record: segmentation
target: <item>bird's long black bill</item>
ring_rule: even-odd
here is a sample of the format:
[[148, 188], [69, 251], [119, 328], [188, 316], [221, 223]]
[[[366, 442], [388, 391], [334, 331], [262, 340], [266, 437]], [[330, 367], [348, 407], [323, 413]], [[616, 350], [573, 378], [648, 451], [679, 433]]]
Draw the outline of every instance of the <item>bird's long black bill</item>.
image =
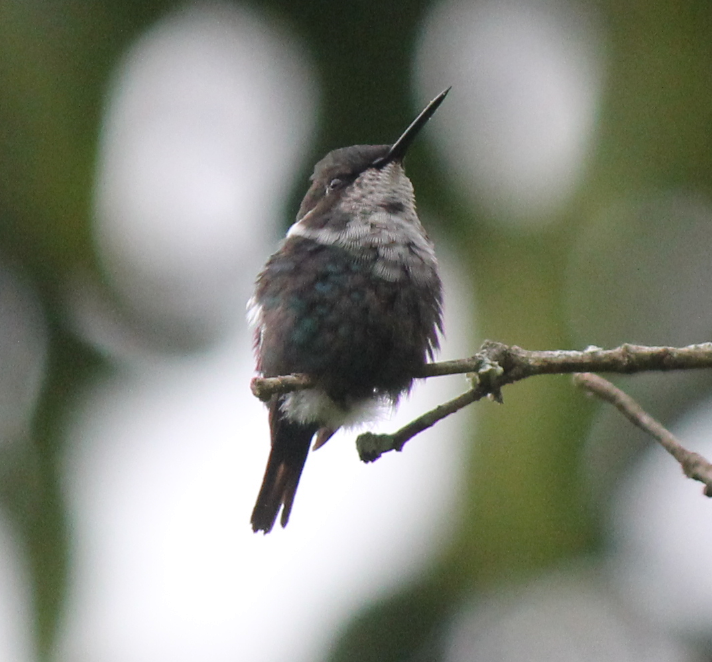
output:
[[372, 164], [378, 167], [386, 164], [389, 162], [402, 159], [416, 136], [436, 111], [450, 91], [451, 87], [449, 87], [432, 100], [427, 106], [416, 118], [399, 138], [392, 146], [386, 155]]

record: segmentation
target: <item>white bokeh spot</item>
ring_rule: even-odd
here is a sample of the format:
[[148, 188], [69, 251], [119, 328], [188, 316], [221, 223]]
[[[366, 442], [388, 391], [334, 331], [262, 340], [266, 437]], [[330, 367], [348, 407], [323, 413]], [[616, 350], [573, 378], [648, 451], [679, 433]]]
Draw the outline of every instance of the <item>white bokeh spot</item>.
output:
[[[622, 594], [634, 602], [665, 628], [709, 640], [711, 635], [712, 611], [712, 500], [703, 497], [701, 484], [684, 476], [678, 463], [659, 446], [650, 449], [622, 486], [614, 503], [614, 534], [615, 552], [612, 562], [614, 571], [619, 579]], [[671, 430], [687, 448], [698, 452], [707, 458], [712, 458], [712, 402], [708, 401], [676, 424]]]
[[317, 91], [304, 56], [293, 39], [247, 10], [213, 5], [189, 7], [168, 17], [138, 40], [122, 61], [111, 89], [101, 137], [96, 203], [98, 249], [113, 286], [131, 306], [152, 316], [162, 309], [175, 316], [220, 318], [238, 309], [237, 298], [247, 298], [246, 290], [235, 291], [247, 273], [253, 273], [264, 257], [253, 250], [254, 242], [265, 242], [287, 199], [296, 163], [303, 155], [313, 126]]
[[600, 32], [591, 8], [560, 0], [446, 0], [437, 5], [425, 24], [415, 72], [424, 99], [445, 85], [453, 85], [452, 99], [433, 121], [438, 139], [438, 146], [452, 180], [497, 221], [526, 225], [541, 225], [553, 220], [579, 184], [585, 167], [588, 148], [592, 138], [600, 95], [603, 64]]

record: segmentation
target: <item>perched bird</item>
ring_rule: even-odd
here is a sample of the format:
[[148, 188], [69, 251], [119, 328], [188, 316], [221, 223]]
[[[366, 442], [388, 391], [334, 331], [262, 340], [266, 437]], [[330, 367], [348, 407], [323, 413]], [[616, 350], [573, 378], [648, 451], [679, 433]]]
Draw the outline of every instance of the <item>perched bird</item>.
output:
[[305, 372], [313, 380], [314, 388], [273, 396], [268, 405], [272, 450], [251, 520], [253, 531], [270, 532], [281, 509], [281, 525], [286, 526], [312, 439], [316, 436], [314, 448], [322, 446], [340, 427], [368, 420], [378, 402], [394, 403], [411, 388], [413, 376], [438, 347], [438, 334], [442, 332], [441, 285], [434, 249], [416, 213], [413, 185], [404, 172], [403, 159], [410, 144], [447, 95], [449, 88], [436, 97], [393, 145], [360, 145], [334, 150], [316, 164], [309, 189], [284, 240], [257, 277], [255, 292], [248, 307], [255, 330], [256, 371], [267, 377]]

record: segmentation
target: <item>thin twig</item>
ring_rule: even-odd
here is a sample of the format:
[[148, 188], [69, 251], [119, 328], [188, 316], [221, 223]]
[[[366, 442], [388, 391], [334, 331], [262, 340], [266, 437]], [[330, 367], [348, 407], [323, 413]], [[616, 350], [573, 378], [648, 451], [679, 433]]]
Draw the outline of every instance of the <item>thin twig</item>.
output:
[[358, 436], [356, 443], [360, 459], [364, 462], [373, 462], [386, 452], [393, 450], [400, 452], [408, 441], [416, 435], [432, 426], [439, 421], [472, 403], [483, 398], [488, 394], [486, 388], [478, 386], [445, 403], [425, 413], [394, 433], [390, 434], [376, 434], [367, 432]]
[[649, 434], [659, 442], [679, 463], [686, 476], [703, 483], [705, 487], [704, 494], [712, 498], [712, 465], [702, 456], [697, 453], [684, 448], [677, 438], [656, 420], [646, 412], [642, 408], [635, 400], [608, 381], [597, 375], [586, 373], [574, 374], [573, 380], [576, 385], [590, 392], [614, 406], [630, 421], [636, 426]]
[[268, 402], [273, 395], [275, 395], [303, 389], [313, 386], [312, 380], [306, 374], [294, 374], [282, 376], [265, 378], [256, 377], [251, 380], [250, 387], [254, 396], [264, 402]]
[[[487, 340], [475, 355], [466, 359], [427, 364], [413, 378], [426, 378], [445, 375], [469, 373], [479, 373], [483, 367], [495, 364], [501, 367], [500, 375], [490, 380], [493, 390], [531, 376], [546, 374], [565, 374], [585, 372], [626, 373], [712, 368], [712, 343], [704, 343], [680, 348], [668, 347], [653, 347], [625, 344], [613, 349], [604, 350], [593, 346], [584, 350], [554, 350], [532, 351]], [[315, 382], [305, 375], [289, 375], [280, 377], [254, 378], [251, 384], [253, 395], [264, 401], [268, 401], [272, 395], [313, 387]]]
[[[584, 350], [528, 350], [492, 341], [485, 341], [478, 352], [471, 358], [426, 364], [413, 378], [423, 378], [468, 373], [473, 380], [473, 389], [421, 416], [393, 434], [361, 434], [356, 442], [363, 461], [373, 461], [389, 450], [401, 450], [409, 439], [443, 418], [487, 395], [501, 403], [501, 387], [536, 375], [582, 373], [587, 372], [626, 373], [712, 368], [712, 342], [678, 348], [672, 347], [654, 347], [625, 344], [613, 349], [606, 350], [596, 347], [590, 347]], [[275, 395], [317, 386], [317, 382], [308, 375], [295, 374], [268, 378], [254, 378], [251, 383], [253, 395], [266, 402]], [[701, 476], [706, 476], [706, 460], [695, 454], [688, 455], [680, 461], [688, 474], [709, 485]]]

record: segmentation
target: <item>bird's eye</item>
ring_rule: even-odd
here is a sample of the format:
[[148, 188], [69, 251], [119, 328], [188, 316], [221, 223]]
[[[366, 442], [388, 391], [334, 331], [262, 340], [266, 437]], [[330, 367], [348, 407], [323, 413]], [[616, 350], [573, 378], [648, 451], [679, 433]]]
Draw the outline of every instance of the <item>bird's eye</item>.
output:
[[341, 187], [343, 183], [343, 180], [339, 178], [334, 178], [329, 182], [328, 189], [331, 190], [335, 190]]

